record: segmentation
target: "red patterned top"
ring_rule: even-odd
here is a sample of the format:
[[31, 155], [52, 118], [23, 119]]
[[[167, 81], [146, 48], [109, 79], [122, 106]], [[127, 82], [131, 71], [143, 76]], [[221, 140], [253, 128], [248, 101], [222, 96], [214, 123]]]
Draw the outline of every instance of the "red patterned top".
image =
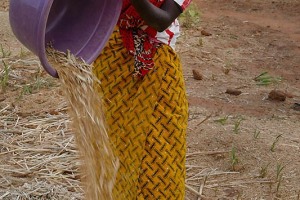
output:
[[[137, 12], [133, 6], [131, 5], [130, 0], [123, 0], [123, 5], [120, 17], [118, 23], [123, 40], [124, 46], [128, 49], [129, 53], [133, 55], [135, 62], [134, 61], [135, 68], [134, 75], [135, 75], [141, 78], [145, 76], [154, 66], [153, 58], [155, 54], [158, 47], [162, 44], [166, 44], [174, 47], [176, 39], [179, 35], [179, 24], [177, 19], [173, 22], [169, 28], [162, 32], [158, 32], [153, 28], [147, 25]], [[190, 4], [191, 0], [174, 0], [182, 9], [182, 11]], [[148, 0], [155, 6], [159, 7], [163, 4], [164, 0]]]

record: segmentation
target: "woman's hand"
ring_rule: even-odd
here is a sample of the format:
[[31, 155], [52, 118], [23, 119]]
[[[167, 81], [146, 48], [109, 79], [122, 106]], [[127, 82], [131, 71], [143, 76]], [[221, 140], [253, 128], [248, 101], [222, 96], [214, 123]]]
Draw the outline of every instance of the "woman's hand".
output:
[[147, 0], [131, 0], [132, 5], [133, 5], [142, 18], [146, 23], [148, 25], [160, 32], [161, 32], [167, 29], [181, 13], [182, 11], [179, 5], [173, 0], [165, 0], [165, 1], [161, 7], [162, 8], [159, 8], [155, 6]]

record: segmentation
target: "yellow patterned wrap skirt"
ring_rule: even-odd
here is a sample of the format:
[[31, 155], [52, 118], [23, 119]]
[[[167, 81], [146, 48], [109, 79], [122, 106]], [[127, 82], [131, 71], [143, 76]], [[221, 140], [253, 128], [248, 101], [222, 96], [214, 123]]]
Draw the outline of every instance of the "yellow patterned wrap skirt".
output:
[[163, 45], [159, 48], [154, 58], [155, 66], [143, 79], [133, 77], [134, 67], [134, 61], [133, 56], [129, 55], [123, 44], [121, 36], [117, 28], [116, 28], [103, 51], [94, 63], [93, 73], [98, 77], [101, 83], [97, 88], [103, 97], [104, 104], [109, 136], [116, 154], [120, 161], [120, 167], [117, 176], [116, 184], [114, 188], [113, 195], [115, 200], [142, 200], [146, 199], [153, 200], [165, 199], [174, 200], [183, 200], [185, 193], [185, 183], [186, 135], [188, 112], [188, 106], [182, 69], [179, 58], [171, 47]]

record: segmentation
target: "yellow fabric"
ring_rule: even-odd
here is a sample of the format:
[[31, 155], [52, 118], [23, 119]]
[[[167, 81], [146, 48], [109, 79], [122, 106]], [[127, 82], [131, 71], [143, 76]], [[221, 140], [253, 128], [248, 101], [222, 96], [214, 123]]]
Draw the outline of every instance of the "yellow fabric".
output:
[[155, 66], [142, 80], [132, 76], [134, 69], [134, 61], [132, 57], [123, 46], [122, 39], [117, 28], [116, 28], [103, 51], [94, 63], [93, 73], [100, 79], [101, 83], [98, 89], [102, 94], [104, 98], [105, 113], [109, 130], [108, 130], [110, 138], [121, 164], [118, 173], [115, 187], [113, 192], [115, 200], [136, 200], [151, 199], [155, 200], [160, 199], [183, 200], [185, 192], [185, 172], [186, 135], [188, 108], [180, 60], [171, 47], [163, 45], [159, 48], [154, 58]]

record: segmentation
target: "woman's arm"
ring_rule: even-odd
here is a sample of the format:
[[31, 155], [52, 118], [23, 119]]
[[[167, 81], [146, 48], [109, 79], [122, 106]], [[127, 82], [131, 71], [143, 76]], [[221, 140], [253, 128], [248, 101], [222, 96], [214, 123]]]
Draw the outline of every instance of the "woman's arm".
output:
[[155, 6], [147, 0], [131, 0], [132, 5], [133, 5], [143, 19], [147, 24], [148, 25], [152, 27], [158, 31], [161, 32], [168, 28], [171, 24], [181, 13], [181, 9], [177, 3], [173, 0], [165, 0], [165, 1], [161, 7], [162, 8], [159, 8]]

